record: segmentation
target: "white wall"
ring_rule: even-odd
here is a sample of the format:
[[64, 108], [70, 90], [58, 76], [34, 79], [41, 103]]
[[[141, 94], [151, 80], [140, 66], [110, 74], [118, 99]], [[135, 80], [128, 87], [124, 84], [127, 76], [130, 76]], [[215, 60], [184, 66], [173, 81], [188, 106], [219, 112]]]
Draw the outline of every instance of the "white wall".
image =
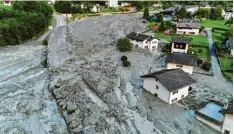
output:
[[[146, 40], [142, 42], [143, 41], [138, 41], [129, 39], [131, 43], [135, 46], [137, 46], [141, 48], [146, 49], [145, 46], [148, 46], [148, 49], [151, 51], [155, 50], [153, 48], [153, 46], [155, 46], [155, 49], [158, 48], [158, 40], [156, 39], [151, 40], [153, 41], [148, 41]], [[154, 42], [156, 43], [153, 43]]]
[[118, 7], [118, 0], [108, 0], [108, 6], [111, 7]]
[[[193, 70], [193, 66], [184, 65], [180, 64], [168, 63], [167, 64], [167, 69], [181, 68], [182, 70], [190, 74], [192, 74]], [[182, 65], [182, 69], [181, 67], [177, 67], [177, 65]]]
[[[194, 35], [198, 35], [199, 33], [199, 29], [187, 29], [185, 28], [181, 29], [177, 28], [176, 32], [177, 34], [181, 34]], [[194, 34], [192, 33], [190, 32], [194, 32]]]
[[178, 49], [174, 48], [174, 43], [172, 43], [172, 46], [171, 53], [175, 52], [186, 53], [187, 53], [189, 44], [186, 44], [186, 48], [184, 49]]
[[[144, 78], [144, 83], [143, 88], [150, 92], [150, 93], [155, 94], [155, 93], [158, 94], [158, 98], [159, 98], [168, 103], [169, 103], [170, 98], [169, 97], [170, 93], [168, 89], [167, 90], [165, 86], [164, 88], [164, 84], [163, 86], [159, 81], [156, 81], [156, 78]], [[156, 85], [158, 85], [158, 89], [156, 89]]]
[[229, 134], [233, 134], [233, 115], [231, 114], [225, 114], [225, 116], [222, 129], [222, 133], [224, 133], [225, 130], [227, 130], [231, 133]]
[[231, 18], [232, 16], [233, 18], [233, 12], [226, 12], [224, 16], [224, 19], [227, 20]]
[[[185, 86], [187, 87], [184, 87], [178, 90], [178, 93], [175, 93], [173, 96], [173, 92], [170, 92], [170, 97], [169, 104], [171, 104], [180, 100], [184, 98], [188, 95], [188, 92], [189, 86]], [[172, 102], [173, 98], [174, 99], [177, 98], [177, 101]], [[181, 96], [184, 95], [184, 97]]]
[[196, 115], [197, 120], [198, 120], [210, 126], [220, 132], [221, 130], [221, 126], [215, 124], [202, 118], [201, 117]]

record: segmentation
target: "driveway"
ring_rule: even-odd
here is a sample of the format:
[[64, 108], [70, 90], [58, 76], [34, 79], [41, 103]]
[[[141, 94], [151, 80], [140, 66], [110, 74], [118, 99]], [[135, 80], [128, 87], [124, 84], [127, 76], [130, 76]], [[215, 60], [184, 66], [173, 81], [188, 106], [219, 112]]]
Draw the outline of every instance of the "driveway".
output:
[[212, 66], [214, 75], [214, 78], [220, 81], [227, 82], [227, 80], [223, 75], [221, 71], [220, 65], [219, 65], [217, 57], [215, 52], [215, 48], [213, 44], [214, 43], [213, 40], [211, 28], [207, 28], [204, 30], [206, 30], [208, 38], [209, 46], [211, 61]]

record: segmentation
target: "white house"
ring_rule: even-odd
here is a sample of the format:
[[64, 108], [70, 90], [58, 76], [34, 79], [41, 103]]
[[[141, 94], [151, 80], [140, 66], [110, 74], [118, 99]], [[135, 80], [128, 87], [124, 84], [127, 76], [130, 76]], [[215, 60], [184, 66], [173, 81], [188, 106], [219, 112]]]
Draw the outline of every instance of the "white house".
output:
[[12, 5], [12, 1], [10, 0], [4, 0], [3, 5], [10, 6]]
[[185, 53], [171, 53], [167, 56], [166, 60], [167, 64], [167, 69], [171, 69], [180, 68], [185, 72], [186, 72], [190, 74], [192, 74], [193, 70], [193, 67], [196, 66], [197, 66], [197, 56], [193, 55], [190, 55]]
[[227, 20], [229, 20], [232, 16], [233, 18], [233, 12], [231, 11], [226, 11], [224, 15], [224, 19]]
[[225, 134], [233, 134], [233, 99], [231, 99], [222, 112], [224, 115], [224, 119], [223, 123], [222, 130], [221, 132]]
[[118, 0], [108, 0], [108, 7], [118, 7]]
[[200, 2], [199, 8], [205, 8], [210, 9], [212, 7], [207, 3], [209, 2], [202, 1], [204, 2]]
[[144, 78], [143, 88], [152, 94], [156, 95], [155, 96], [168, 103], [171, 104], [180, 100], [188, 95], [189, 91], [190, 89], [191, 91], [190, 85], [196, 82], [186, 73], [181, 69], [165, 69], [167, 70], [163, 70], [156, 72], [150, 73], [142, 76], [140, 77]]
[[132, 32], [126, 36], [134, 46], [139, 47], [145, 49], [147, 49], [151, 51], [156, 50], [154, 49], [158, 48], [158, 39], [157, 39], [152, 36], [141, 34]]
[[192, 38], [178, 37], [174, 37], [172, 40], [171, 54], [172, 53], [176, 52], [181, 53], [187, 53], [189, 46], [189, 45], [192, 40]]
[[100, 7], [99, 9], [98, 5], [93, 5], [91, 9], [91, 12], [95, 13], [100, 12]]
[[192, 14], [196, 13], [198, 10], [198, 6], [194, 6], [190, 5], [189, 6], [185, 6], [183, 7], [187, 10], [186, 11]]
[[178, 22], [176, 25], [177, 30], [176, 28], [176, 34], [182, 34], [193, 35], [197, 35], [199, 34], [199, 30], [201, 27], [200, 23], [191, 21], [189, 22]]

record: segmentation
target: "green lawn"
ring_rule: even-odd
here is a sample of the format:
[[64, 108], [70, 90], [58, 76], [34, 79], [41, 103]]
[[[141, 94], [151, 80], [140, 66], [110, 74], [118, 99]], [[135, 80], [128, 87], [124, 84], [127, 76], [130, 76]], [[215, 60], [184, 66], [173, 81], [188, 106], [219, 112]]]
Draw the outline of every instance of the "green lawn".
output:
[[122, 12], [122, 10], [113, 8], [107, 8], [103, 7], [101, 8], [100, 8], [102, 12]]
[[217, 42], [217, 45], [220, 46], [221, 46], [221, 42], [222, 43], [224, 39], [223, 34], [224, 36], [225, 31], [218, 30], [214, 30], [216, 31], [213, 31], [213, 36], [214, 42]]
[[225, 76], [232, 80], [233, 79], [233, 75], [232, 71], [228, 71], [228, 70], [232, 70], [233, 68], [233, 58], [225, 57], [220, 57], [219, 56], [222, 67], [222, 70]]
[[13, 9], [12, 6], [10, 6], [0, 5], [0, 9], [9, 9], [9, 10]]
[[161, 33], [157, 33], [156, 32], [155, 37], [159, 39], [164, 39], [168, 41], [169, 42], [171, 42], [172, 38], [174, 35], [163, 34]]
[[209, 48], [207, 47], [208, 48], [202, 47], [193, 47], [198, 53], [199, 49], [202, 49], [202, 52], [198, 54], [198, 58], [205, 60], [208, 60], [209, 56]]
[[230, 29], [230, 27], [227, 23], [227, 25], [225, 25], [226, 20], [212, 20], [206, 19], [208, 20], [202, 20], [202, 24], [201, 22], [202, 26], [209, 28], [217, 27], [226, 29]]

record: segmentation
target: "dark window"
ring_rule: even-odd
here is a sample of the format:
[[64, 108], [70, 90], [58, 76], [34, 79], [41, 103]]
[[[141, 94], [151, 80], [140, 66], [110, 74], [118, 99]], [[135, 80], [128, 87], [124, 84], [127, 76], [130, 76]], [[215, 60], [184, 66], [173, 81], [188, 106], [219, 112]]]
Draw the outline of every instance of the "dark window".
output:
[[226, 130], [225, 129], [224, 134], [230, 134], [230, 131]]
[[145, 46], [145, 48], [148, 48], [148, 46]]
[[184, 43], [174, 43], [174, 48], [179, 49], [186, 49], [186, 44]]
[[154, 95], [157, 97], [159, 95], [155, 93]]
[[156, 89], [158, 89], [158, 85], [156, 85]]
[[138, 45], [135, 46], [138, 47]]
[[153, 49], [157, 47], [156, 46], [152, 46]]
[[157, 77], [156, 80], [157, 81], [158, 81]]
[[180, 65], [175, 66], [177, 67], [181, 67], [182, 68], [184, 66]]
[[183, 95], [180, 97], [183, 98], [185, 96]]
[[190, 32], [190, 34], [195, 34], [195, 32]]
[[176, 98], [171, 101], [173, 102], [177, 101], [177, 98]]
[[179, 92], [177, 91], [179, 90], [175, 91], [174, 90], [173, 95]]
[[189, 87], [188, 91], [191, 91], [192, 89], [192, 87]]

